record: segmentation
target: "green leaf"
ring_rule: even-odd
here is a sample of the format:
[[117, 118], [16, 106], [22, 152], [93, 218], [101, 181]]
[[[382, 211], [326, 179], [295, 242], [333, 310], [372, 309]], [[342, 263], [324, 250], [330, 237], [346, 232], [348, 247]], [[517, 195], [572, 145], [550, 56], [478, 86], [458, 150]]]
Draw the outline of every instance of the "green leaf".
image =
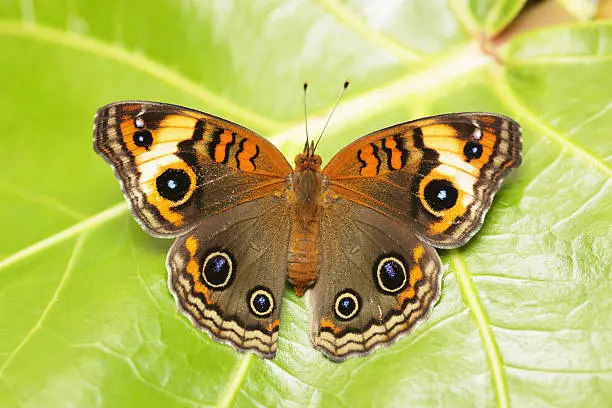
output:
[[[612, 102], [612, 22], [577, 24], [524, 33], [496, 50], [498, 60], [482, 51], [480, 34], [494, 35], [508, 25], [522, 7], [523, 1], [402, 1], [383, 6], [373, 0], [154, 2], [117, 0], [56, 2], [25, 0], [0, 3], [0, 122], [3, 126], [0, 148], [0, 363], [0, 406], [262, 406], [283, 405], [470, 406], [608, 406], [612, 398], [612, 182]], [[368, 131], [421, 116], [452, 111], [484, 110], [504, 113], [518, 120], [524, 128], [524, 162], [500, 190], [479, 234], [466, 247], [441, 252], [445, 269], [442, 296], [430, 319], [391, 347], [335, 365], [309, 345], [307, 304], [290, 290], [284, 295], [278, 357], [270, 362], [216, 343], [179, 314], [167, 288], [164, 261], [170, 242], [147, 236], [132, 219], [111, 170], [91, 149], [91, 129], [94, 111], [105, 103], [125, 99], [149, 99], [185, 105], [229, 118], [268, 136], [291, 158], [304, 142], [300, 83], [309, 79], [310, 129], [317, 133], [346, 77], [353, 81], [320, 146], [324, 160], [329, 160], [340, 147]]]

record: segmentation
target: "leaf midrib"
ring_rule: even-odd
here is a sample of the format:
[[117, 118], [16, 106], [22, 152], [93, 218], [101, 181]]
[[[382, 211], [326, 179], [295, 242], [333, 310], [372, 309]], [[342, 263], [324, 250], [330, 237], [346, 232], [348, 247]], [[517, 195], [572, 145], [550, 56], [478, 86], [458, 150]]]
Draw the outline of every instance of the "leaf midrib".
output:
[[287, 123], [275, 121], [248, 110], [226, 99], [222, 98], [166, 66], [145, 56], [128, 50], [117, 45], [110, 44], [94, 37], [82, 35], [72, 31], [62, 30], [48, 26], [37, 24], [29, 24], [25, 25], [11, 20], [0, 20], [0, 34], [31, 39], [43, 42], [47, 42], [96, 55], [114, 61], [121, 63], [158, 79], [202, 101], [208, 106], [215, 106], [217, 110], [230, 112], [240, 120], [271, 131], [277, 131], [287, 127]]

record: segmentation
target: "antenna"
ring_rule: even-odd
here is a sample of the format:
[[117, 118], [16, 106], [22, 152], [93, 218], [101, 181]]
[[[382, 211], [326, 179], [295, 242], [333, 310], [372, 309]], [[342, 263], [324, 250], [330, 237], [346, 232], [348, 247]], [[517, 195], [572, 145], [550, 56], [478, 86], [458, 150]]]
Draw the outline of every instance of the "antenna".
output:
[[306, 98], [308, 83], [304, 81], [303, 86], [303, 95], [304, 115], [305, 125], [306, 139], [304, 151], [306, 152], [308, 150], [309, 142], [308, 128], [307, 113], [307, 98]]
[[322, 131], [318, 139], [311, 152], [311, 156], [313, 154], [317, 147], [329, 123], [332, 116], [336, 109], [350, 82], [351, 81], [347, 80], [344, 83], [343, 88], [340, 93], [333, 108], [332, 109], [329, 115]]

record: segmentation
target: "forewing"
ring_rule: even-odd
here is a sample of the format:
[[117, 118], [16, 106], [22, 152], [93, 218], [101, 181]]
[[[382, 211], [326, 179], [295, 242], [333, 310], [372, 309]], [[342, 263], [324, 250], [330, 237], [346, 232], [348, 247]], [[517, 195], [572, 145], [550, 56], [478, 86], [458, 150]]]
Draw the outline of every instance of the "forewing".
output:
[[436, 247], [454, 247], [462, 245], [474, 235], [480, 227], [493, 198], [505, 176], [521, 163], [521, 130], [518, 124], [511, 119], [500, 115], [485, 113], [459, 113], [436, 116], [398, 125], [369, 134], [352, 143], [340, 151], [322, 171], [328, 176], [332, 188], [345, 197], [393, 217], [410, 226], [418, 236]]
[[135, 217], [147, 232], [157, 236], [176, 236], [186, 231], [203, 218], [242, 203], [262, 197], [283, 187], [291, 167], [284, 157], [272, 144], [253, 132], [231, 122], [197, 111], [173, 105], [140, 101], [127, 101], [104, 106], [96, 114], [94, 128], [94, 148], [114, 169]]

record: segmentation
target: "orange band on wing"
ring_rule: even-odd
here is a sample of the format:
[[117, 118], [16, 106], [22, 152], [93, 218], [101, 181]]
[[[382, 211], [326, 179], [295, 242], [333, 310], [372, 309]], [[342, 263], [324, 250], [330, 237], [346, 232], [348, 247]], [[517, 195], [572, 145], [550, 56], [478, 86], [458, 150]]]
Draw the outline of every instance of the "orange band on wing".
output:
[[334, 324], [331, 320], [323, 318], [322, 318], [320, 322], [320, 327], [329, 329], [335, 333], [337, 333], [336, 334], [340, 332], [340, 328], [334, 325]]
[[360, 172], [362, 176], [370, 177], [378, 175], [380, 164], [380, 160], [376, 154], [377, 147], [370, 143], [362, 148], [358, 153], [358, 157], [362, 165]]
[[240, 147], [236, 155], [237, 165], [240, 170], [252, 172], [256, 169], [255, 165], [254, 160], [259, 153], [259, 149], [257, 145], [249, 139], [245, 138], [240, 142]]
[[401, 308], [405, 300], [408, 299], [414, 298], [416, 294], [416, 283], [423, 278], [423, 273], [420, 267], [419, 263], [425, 252], [423, 245], [419, 245], [414, 249], [413, 254], [414, 265], [411, 269], [409, 275], [409, 284], [408, 288], [399, 294], [398, 301], [398, 306]]
[[185, 246], [192, 258], [194, 256], [197, 249], [197, 245], [198, 245], [197, 239], [191, 236], [186, 239]]
[[198, 243], [197, 239], [190, 235], [185, 242], [185, 246], [188, 251], [190, 255], [190, 259], [186, 267], [186, 271], [192, 276], [193, 280], [193, 288], [195, 292], [202, 294], [205, 298], [207, 303], [210, 303], [209, 292], [207, 288], [201, 283], [200, 278], [200, 268], [198, 263], [195, 258]]
[[214, 150], [214, 158], [215, 162], [221, 163], [225, 163], [228, 157], [229, 152], [228, 149], [234, 141], [234, 137], [233, 133], [225, 129], [219, 137], [219, 141]]
[[399, 150], [397, 146], [397, 140], [393, 137], [389, 137], [384, 140], [384, 146], [387, 150], [390, 156], [389, 160], [389, 164], [392, 169], [395, 170], [401, 169], [403, 167], [402, 156], [402, 151]]

